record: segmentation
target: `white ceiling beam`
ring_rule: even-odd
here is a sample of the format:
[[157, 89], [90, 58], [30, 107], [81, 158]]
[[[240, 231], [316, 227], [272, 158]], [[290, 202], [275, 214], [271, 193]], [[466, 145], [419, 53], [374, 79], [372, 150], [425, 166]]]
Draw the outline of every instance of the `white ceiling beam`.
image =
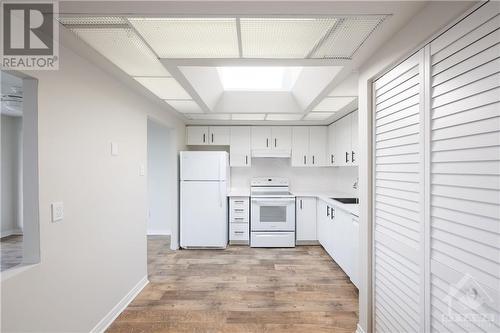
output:
[[297, 67], [320, 66], [347, 66], [351, 61], [347, 59], [282, 59], [274, 58], [270, 59], [256, 58], [202, 58], [180, 59], [176, 59], [160, 58], [160, 61], [166, 65], [173, 66], [205, 66], [212, 67], [235, 66], [276, 66], [280, 67], [289, 66]]

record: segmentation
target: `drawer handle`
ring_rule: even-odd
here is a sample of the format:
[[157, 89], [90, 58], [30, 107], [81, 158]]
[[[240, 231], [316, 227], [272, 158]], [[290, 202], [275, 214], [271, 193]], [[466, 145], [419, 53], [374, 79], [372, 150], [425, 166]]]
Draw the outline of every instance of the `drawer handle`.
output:
[[238, 220], [244, 220], [244, 218], [242, 217], [236, 217], [233, 219]]
[[242, 200], [236, 200], [233, 202], [238, 203], [244, 203], [244, 201]]
[[246, 232], [242, 231], [236, 231], [233, 233], [238, 234], [243, 234]]
[[246, 210], [244, 209], [235, 209], [235, 211], [239, 212], [243, 212]]

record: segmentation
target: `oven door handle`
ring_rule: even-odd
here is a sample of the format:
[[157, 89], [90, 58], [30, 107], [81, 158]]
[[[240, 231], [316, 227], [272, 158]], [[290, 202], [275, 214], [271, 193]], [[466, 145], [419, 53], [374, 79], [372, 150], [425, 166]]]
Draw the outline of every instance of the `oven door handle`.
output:
[[293, 203], [295, 202], [295, 198], [251, 198], [251, 201], [255, 203], [259, 203], [270, 204], [275, 203], [279, 204], [288, 203]]

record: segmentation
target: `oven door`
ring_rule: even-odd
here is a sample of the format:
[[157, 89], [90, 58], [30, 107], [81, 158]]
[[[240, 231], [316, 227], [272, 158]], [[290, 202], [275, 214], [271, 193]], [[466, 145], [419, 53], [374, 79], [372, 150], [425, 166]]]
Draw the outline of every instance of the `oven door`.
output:
[[275, 198], [253, 197], [251, 200], [251, 231], [295, 231], [295, 198]]

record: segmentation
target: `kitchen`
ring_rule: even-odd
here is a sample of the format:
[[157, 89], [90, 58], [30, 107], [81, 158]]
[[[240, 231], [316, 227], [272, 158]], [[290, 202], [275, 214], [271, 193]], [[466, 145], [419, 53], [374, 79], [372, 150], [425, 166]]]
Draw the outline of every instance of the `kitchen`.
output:
[[[186, 126], [187, 143], [191, 151], [181, 153], [181, 218], [180, 231], [182, 248], [211, 247], [225, 248], [227, 244], [257, 247], [292, 247], [303, 245], [321, 245], [357, 286], [358, 278], [358, 235], [357, 162], [357, 111], [351, 111], [343, 117], [327, 126]], [[209, 221], [211, 209], [218, 210], [217, 201], [210, 208], [205, 204], [201, 210], [197, 203], [216, 196], [219, 189], [206, 193], [199, 189], [183, 193], [182, 181], [190, 177], [182, 175], [188, 159], [200, 167], [197, 172], [207, 172], [211, 164], [207, 155], [221, 157], [223, 166], [227, 158], [229, 167], [219, 169], [228, 172], [224, 190], [229, 202], [220, 207], [223, 224], [221, 233], [228, 233], [228, 239], [224, 238], [218, 245], [211, 243], [208, 231], [200, 228]], [[191, 243], [182, 237], [195, 230], [203, 236], [201, 242]], [[219, 170], [215, 170], [214, 179], [219, 175]], [[196, 220], [192, 226], [182, 226]], [[190, 205], [193, 195], [196, 200]], [[224, 152], [214, 152], [216, 148]]]
[[[23, 81], [23, 221], [23, 240], [15, 255], [23, 260], [2, 272], [2, 331], [11, 332], [329, 332], [347, 333], [492, 332], [500, 330], [500, 135], [500, 11], [499, 2], [437, 1], [98, 1], [50, 1], [57, 36], [58, 70], [8, 69], [8, 73]], [[30, 6], [23, 3], [14, 17]], [[11, 96], [2, 95], [2, 107]]]

